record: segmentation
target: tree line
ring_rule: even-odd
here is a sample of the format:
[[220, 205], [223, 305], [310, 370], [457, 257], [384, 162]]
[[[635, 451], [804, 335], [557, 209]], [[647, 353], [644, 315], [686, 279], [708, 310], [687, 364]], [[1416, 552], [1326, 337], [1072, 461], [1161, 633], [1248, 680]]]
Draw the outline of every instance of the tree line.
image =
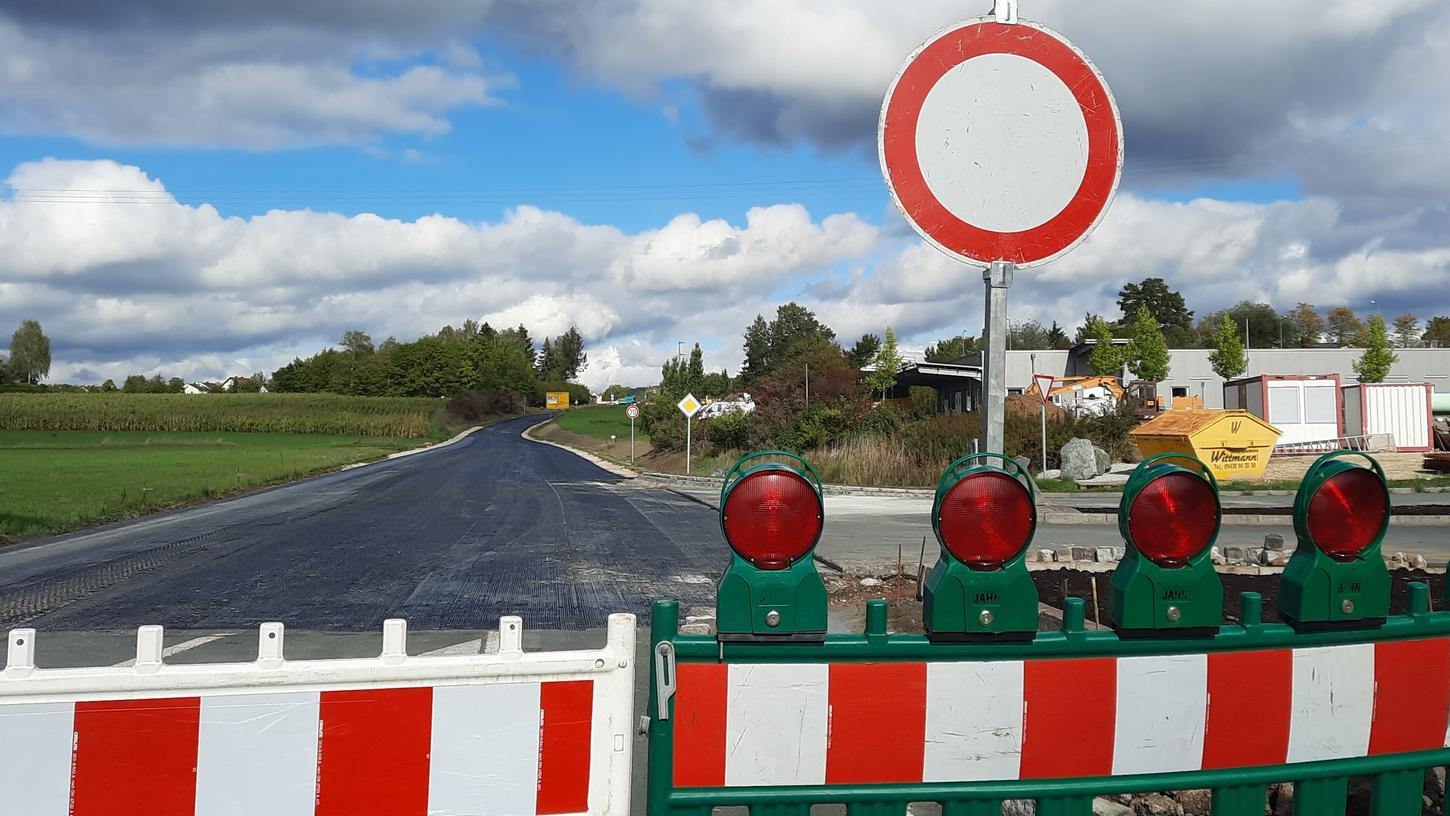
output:
[[[1132, 338], [1140, 309], [1145, 309], [1157, 323], [1169, 348], [1216, 348], [1224, 319], [1235, 325], [1246, 348], [1273, 348], [1368, 347], [1373, 340], [1372, 317], [1365, 321], [1349, 306], [1337, 306], [1324, 310], [1303, 301], [1282, 314], [1270, 304], [1246, 300], [1219, 311], [1207, 313], [1195, 320], [1195, 312], [1188, 308], [1183, 295], [1169, 287], [1162, 278], [1150, 277], [1138, 283], [1129, 283], [1120, 288], [1117, 301], [1119, 315], [1116, 320], [1088, 312], [1071, 335], [1055, 321], [1046, 327], [1034, 319], [1009, 323], [1008, 349], [1065, 349], [1099, 336], [1102, 322], [1111, 338]], [[1422, 324], [1417, 315], [1406, 313], [1386, 325], [1386, 336], [1391, 348], [1450, 347], [1450, 316], [1434, 316]], [[931, 362], [947, 362], [982, 351], [981, 337], [959, 335], [941, 340], [926, 349], [926, 359]], [[863, 341], [875, 339], [868, 335]]]
[[450, 325], [406, 344], [391, 337], [376, 345], [369, 334], [358, 329], [345, 332], [337, 345], [304, 359], [300, 357], [273, 372], [268, 384], [271, 390], [282, 392], [322, 392], [368, 396], [445, 397], [468, 391], [505, 395], [508, 409], [543, 404], [545, 390], [570, 390], [572, 402], [588, 402], [588, 389], [570, 382], [588, 360], [583, 339], [575, 326], [557, 337], [545, 338], [541, 348], [536, 348], [528, 329], [522, 325], [502, 331], [470, 319], [457, 328]]

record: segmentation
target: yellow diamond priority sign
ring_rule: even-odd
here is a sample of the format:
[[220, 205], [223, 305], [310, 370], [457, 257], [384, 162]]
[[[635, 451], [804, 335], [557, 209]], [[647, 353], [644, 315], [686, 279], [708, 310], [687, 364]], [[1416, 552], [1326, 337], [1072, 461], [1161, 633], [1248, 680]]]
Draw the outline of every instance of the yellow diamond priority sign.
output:
[[693, 394], [688, 394], [678, 402], [677, 406], [682, 413], [688, 418], [692, 418], [702, 407], [700, 403]]

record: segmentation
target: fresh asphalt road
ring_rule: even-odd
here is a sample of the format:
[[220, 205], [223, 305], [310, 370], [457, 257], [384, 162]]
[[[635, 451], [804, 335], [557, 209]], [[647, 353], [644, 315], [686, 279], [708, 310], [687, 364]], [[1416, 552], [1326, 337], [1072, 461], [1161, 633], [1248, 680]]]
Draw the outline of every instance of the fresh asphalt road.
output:
[[233, 630], [275, 620], [297, 629], [334, 632], [377, 630], [386, 617], [406, 617], [413, 629], [475, 629], [494, 626], [500, 614], [520, 614], [531, 628], [578, 629], [602, 626], [609, 612], [644, 612], [655, 597], [674, 597], [686, 604], [709, 604], [726, 555], [712, 511], [670, 491], [636, 487], [567, 451], [519, 438], [536, 417], [500, 422], [453, 445], [213, 503], [0, 550], [0, 630], [27, 625], [42, 631], [127, 629], [150, 623], [182, 630]]
[[[522, 439], [519, 434], [535, 417], [492, 425], [453, 445], [204, 505], [0, 550], [0, 629], [32, 625], [57, 642], [55, 633], [118, 631], [158, 622], [174, 633], [237, 632], [274, 619], [306, 633], [376, 633], [386, 617], [406, 617], [413, 631], [444, 630], [469, 634], [419, 642], [422, 651], [476, 639], [503, 614], [522, 614], [529, 629], [582, 629], [602, 626], [610, 611], [646, 612], [653, 598], [678, 598], [685, 608], [713, 605], [713, 582], [727, 561], [710, 490], [686, 491], [618, 478], [568, 451]], [[915, 496], [828, 496], [825, 530], [817, 553], [859, 575], [894, 571], [899, 551], [905, 568], [913, 571], [925, 537], [928, 566], [937, 551], [929, 522], [930, 500]], [[1450, 558], [1450, 536], [1443, 527], [1392, 526], [1384, 549], [1424, 554], [1435, 564]], [[1119, 546], [1114, 524], [1042, 524], [1035, 545]], [[1220, 545], [1256, 545], [1271, 531], [1293, 538], [1287, 519], [1271, 525], [1224, 525]], [[202, 653], [235, 648], [232, 636], [188, 647]], [[1440, 500], [1445, 494], [1416, 494], [1407, 498]]]

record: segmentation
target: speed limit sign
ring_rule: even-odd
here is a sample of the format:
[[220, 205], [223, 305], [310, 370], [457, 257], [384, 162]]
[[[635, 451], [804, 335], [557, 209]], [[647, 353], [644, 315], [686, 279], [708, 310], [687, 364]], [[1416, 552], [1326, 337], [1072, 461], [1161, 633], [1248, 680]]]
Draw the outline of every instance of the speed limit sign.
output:
[[637, 403], [631, 403], [626, 409], [626, 416], [632, 420], [639, 418], [640, 410]]

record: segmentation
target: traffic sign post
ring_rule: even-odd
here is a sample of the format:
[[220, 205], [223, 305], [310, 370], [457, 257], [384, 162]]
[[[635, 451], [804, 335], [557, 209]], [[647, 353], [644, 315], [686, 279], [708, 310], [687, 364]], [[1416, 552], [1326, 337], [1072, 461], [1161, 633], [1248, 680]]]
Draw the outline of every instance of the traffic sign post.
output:
[[685, 476], [690, 474], [692, 434], [692, 418], [701, 409], [701, 404], [692, 394], [688, 394], [677, 403], [678, 409], [685, 415], [687, 424], [687, 453], [685, 469]]
[[879, 157], [888, 187], [903, 216], [923, 238], [947, 255], [981, 268], [985, 289], [983, 385], [984, 450], [1003, 451], [1007, 317], [1007, 294], [1017, 269], [1040, 265], [1067, 253], [1091, 232], [1103, 215], [1118, 185], [1122, 160], [1121, 126], [1115, 103], [1103, 78], [1081, 52], [1054, 31], [1016, 17], [1016, 0], [998, 0], [992, 16], [959, 23], [929, 39], [908, 58], [885, 95], [878, 132]]
[[630, 421], [630, 460], [631, 466], [634, 462], [635, 452], [635, 422], [641, 413], [637, 403], [631, 403], [626, 409], [626, 414]]
[[1049, 401], [1049, 395], [1053, 387], [1054, 379], [1051, 375], [1033, 374], [1034, 383], [1039, 390], [1042, 403], [1041, 408], [1041, 448], [1042, 472], [1046, 472], [1048, 463], [1047, 454], [1047, 425], [1046, 406]]

